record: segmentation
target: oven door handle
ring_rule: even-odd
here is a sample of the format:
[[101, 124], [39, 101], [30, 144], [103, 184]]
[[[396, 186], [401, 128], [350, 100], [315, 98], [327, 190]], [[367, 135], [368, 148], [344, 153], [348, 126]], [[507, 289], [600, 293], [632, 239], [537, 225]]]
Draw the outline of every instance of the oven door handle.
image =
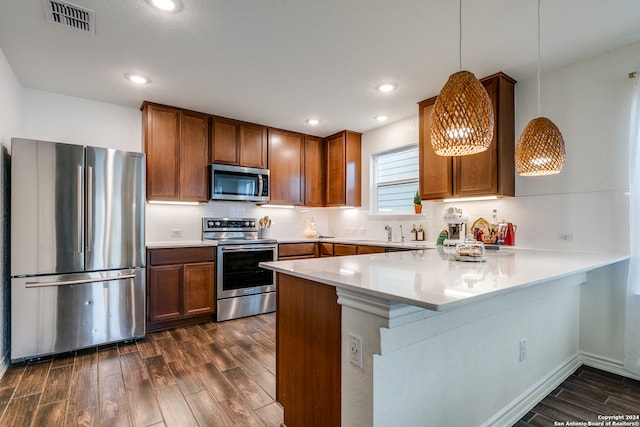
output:
[[277, 246], [273, 245], [230, 245], [228, 246], [220, 246], [221, 252], [245, 252], [249, 251], [270, 250], [276, 250]]

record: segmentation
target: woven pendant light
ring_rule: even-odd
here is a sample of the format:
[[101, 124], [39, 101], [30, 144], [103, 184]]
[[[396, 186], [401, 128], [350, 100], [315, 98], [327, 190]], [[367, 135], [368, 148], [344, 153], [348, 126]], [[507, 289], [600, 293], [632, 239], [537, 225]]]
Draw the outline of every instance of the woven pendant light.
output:
[[565, 145], [561, 132], [553, 122], [540, 114], [540, 31], [540, 0], [538, 0], [538, 67], [537, 71], [538, 85], [538, 118], [531, 120], [524, 129], [517, 143], [514, 158], [517, 173], [522, 176], [539, 176], [556, 174], [561, 172], [565, 162]]
[[[487, 150], [492, 142], [494, 126], [494, 115], [492, 103], [484, 87], [470, 71], [459, 71], [450, 76], [437, 98], [432, 114], [431, 142], [435, 153], [442, 156], [458, 156], [476, 154]], [[459, 62], [460, 70], [462, 69], [461, 53], [462, 39], [462, 0], [459, 0]]]

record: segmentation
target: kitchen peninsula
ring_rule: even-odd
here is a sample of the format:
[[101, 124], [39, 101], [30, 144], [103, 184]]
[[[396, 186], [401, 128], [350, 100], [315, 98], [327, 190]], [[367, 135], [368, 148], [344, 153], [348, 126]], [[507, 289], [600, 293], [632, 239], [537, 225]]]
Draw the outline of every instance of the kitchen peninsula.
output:
[[580, 328], [580, 285], [587, 282], [615, 280], [623, 269], [614, 266], [627, 261], [628, 255], [610, 253], [549, 251], [507, 248], [489, 253], [486, 262], [458, 262], [445, 248], [306, 260], [267, 262], [260, 265], [278, 272], [277, 345], [277, 399], [284, 406], [286, 427], [321, 425], [366, 426], [445, 426], [512, 425], [525, 411], [583, 363], [578, 340]]

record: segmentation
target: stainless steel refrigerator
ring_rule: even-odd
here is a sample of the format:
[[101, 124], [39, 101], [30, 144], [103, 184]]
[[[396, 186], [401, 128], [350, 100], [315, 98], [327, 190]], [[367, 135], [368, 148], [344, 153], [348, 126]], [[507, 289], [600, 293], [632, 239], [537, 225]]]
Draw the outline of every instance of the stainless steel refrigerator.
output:
[[12, 138], [11, 157], [11, 362], [145, 336], [144, 206], [145, 198], [145, 167], [144, 154], [93, 147]]

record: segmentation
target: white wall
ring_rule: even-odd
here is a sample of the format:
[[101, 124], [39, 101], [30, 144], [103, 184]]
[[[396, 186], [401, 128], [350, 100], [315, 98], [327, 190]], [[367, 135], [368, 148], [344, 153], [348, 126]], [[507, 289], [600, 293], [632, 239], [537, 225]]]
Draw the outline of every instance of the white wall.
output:
[[0, 92], [1, 96], [0, 109], [0, 241], [2, 245], [0, 260], [0, 276], [2, 285], [0, 291], [0, 375], [5, 371], [8, 362], [10, 333], [9, 328], [10, 304], [9, 255], [9, 231], [8, 182], [9, 160], [7, 150], [11, 136], [19, 132], [20, 90], [20, 84], [7, 61], [2, 50], [0, 48]]
[[22, 104], [20, 112], [21, 132], [18, 136], [24, 138], [47, 140], [51, 141], [118, 149], [128, 151], [142, 152], [142, 117], [139, 109], [127, 107], [27, 88], [23, 88], [21, 96]]

